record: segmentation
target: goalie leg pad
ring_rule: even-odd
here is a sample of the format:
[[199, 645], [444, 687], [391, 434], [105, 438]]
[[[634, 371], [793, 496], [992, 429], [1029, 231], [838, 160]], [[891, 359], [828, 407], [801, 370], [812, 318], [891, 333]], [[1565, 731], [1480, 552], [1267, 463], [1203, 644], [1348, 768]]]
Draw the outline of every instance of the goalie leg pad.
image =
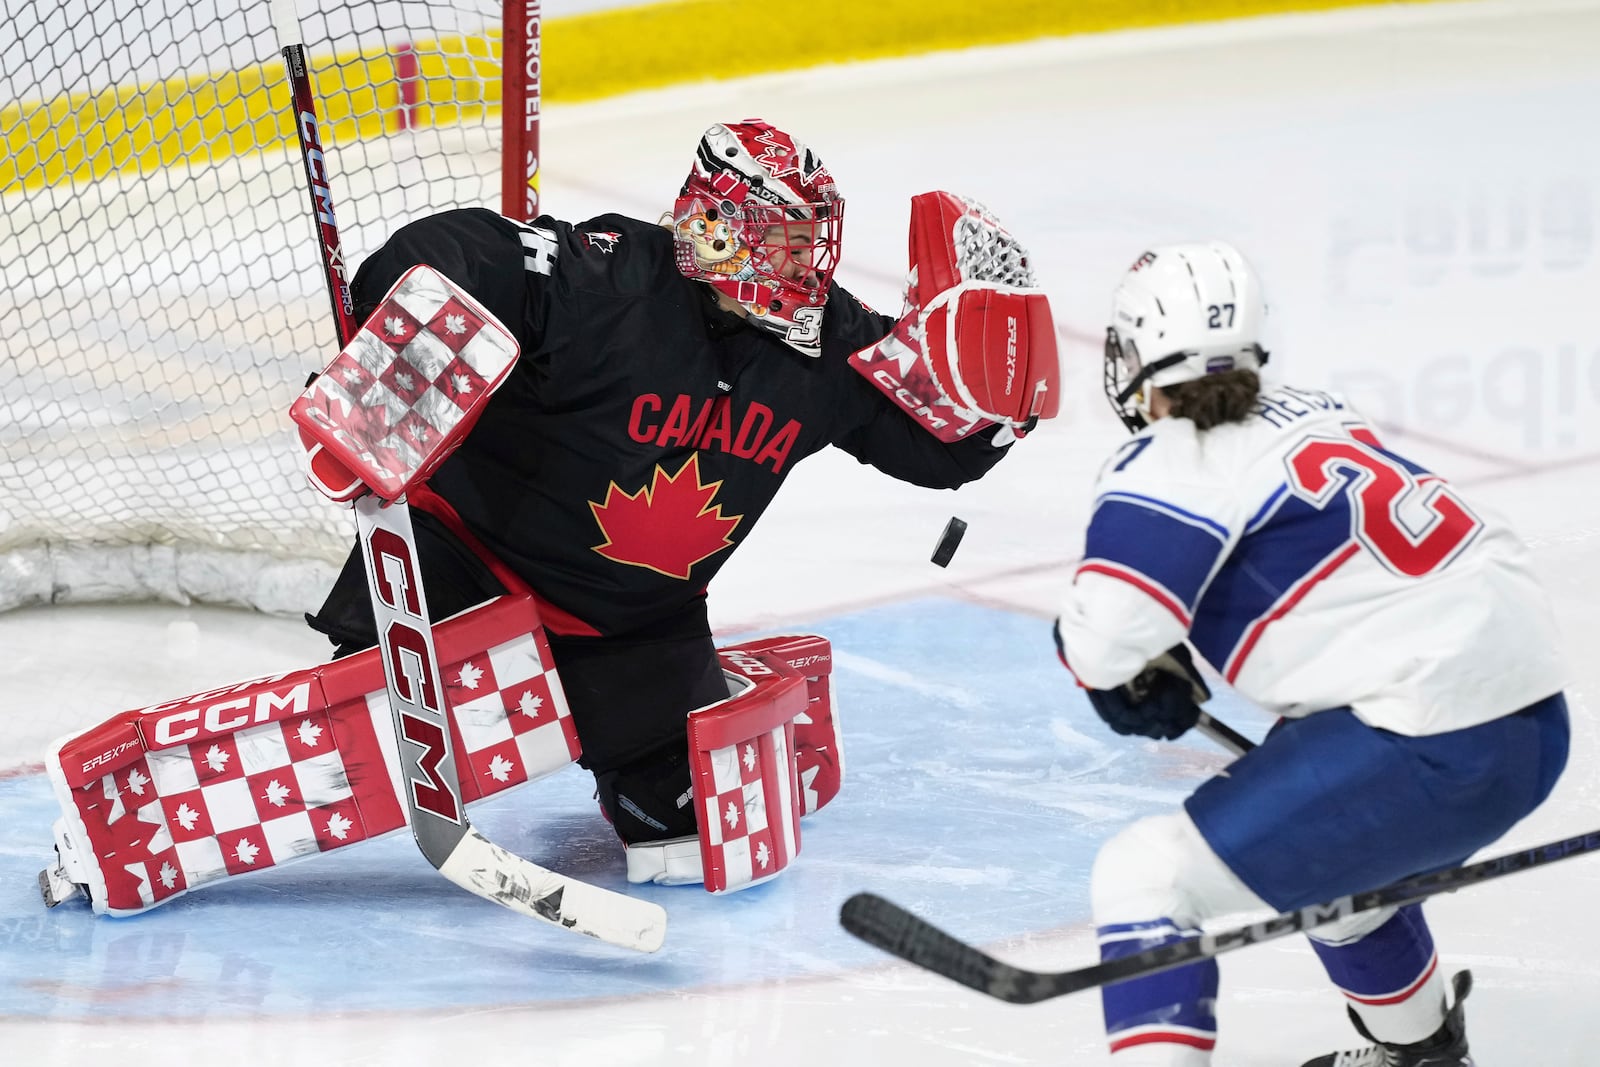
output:
[[[132, 915], [204, 885], [294, 861], [406, 827], [397, 753], [378, 652], [375, 648], [319, 667], [245, 682], [121, 714], [96, 727], [53, 743], [46, 766], [64, 815], [56, 827], [57, 865], [43, 879], [47, 901], [70, 885], [84, 885], [96, 914]], [[467, 803], [563, 768], [580, 753], [575, 732], [533, 601], [505, 596], [441, 624], [436, 633]]]
[[717, 651], [731, 692], [728, 698], [689, 713], [687, 724], [689, 761], [698, 826], [698, 873], [684, 837], [628, 846], [628, 878], [635, 883], [688, 884], [700, 881], [711, 894], [735, 891], [769, 880], [786, 868], [800, 851], [800, 805], [794, 759], [794, 719], [807, 708], [806, 679], [781, 657], [768, 652], [749, 652], [737, 647]]
[[845, 770], [845, 760], [838, 709], [835, 702], [831, 674], [832, 665], [831, 642], [821, 635], [785, 635], [761, 638], [728, 647], [725, 651], [739, 651], [754, 655], [767, 654], [780, 658], [806, 678], [807, 709], [794, 719], [796, 770], [798, 774], [802, 816], [810, 816], [828, 804], [840, 791]]

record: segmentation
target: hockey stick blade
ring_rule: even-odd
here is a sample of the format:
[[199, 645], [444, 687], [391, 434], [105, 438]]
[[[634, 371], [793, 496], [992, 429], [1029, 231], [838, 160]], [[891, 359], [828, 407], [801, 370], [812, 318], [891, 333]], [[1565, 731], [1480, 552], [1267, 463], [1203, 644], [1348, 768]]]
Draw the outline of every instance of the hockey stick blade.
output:
[[1027, 1004], [1072, 991], [1056, 989], [1051, 982], [1057, 975], [1029, 971], [1004, 964], [976, 948], [948, 934], [896, 904], [872, 893], [859, 893], [846, 900], [839, 915], [842, 928], [858, 938], [897, 957], [980, 992], [1011, 1003]]
[[1177, 941], [1103, 963], [1064, 972], [1038, 972], [1006, 964], [948, 934], [896, 904], [866, 892], [849, 898], [841, 908], [840, 923], [849, 933], [886, 952], [973, 989], [1009, 1003], [1027, 1004], [1152, 974], [1309, 929], [1337, 919], [1386, 906], [1400, 906], [1521, 871], [1600, 850], [1600, 830], [1470, 864], [1405, 879], [1385, 887], [1286, 912], [1250, 925]]
[[662, 947], [666, 926], [666, 912], [658, 905], [605, 890], [539, 866], [491, 842], [471, 827], [437, 869], [454, 884], [514, 911], [617, 946], [651, 953]]

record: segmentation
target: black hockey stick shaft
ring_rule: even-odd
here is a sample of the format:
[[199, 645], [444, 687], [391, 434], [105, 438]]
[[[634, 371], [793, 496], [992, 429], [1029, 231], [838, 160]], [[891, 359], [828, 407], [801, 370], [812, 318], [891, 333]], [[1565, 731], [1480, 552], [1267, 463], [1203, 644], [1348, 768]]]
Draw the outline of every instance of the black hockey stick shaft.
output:
[[1070, 971], [1038, 972], [1006, 964], [948, 934], [896, 904], [870, 893], [850, 897], [841, 908], [840, 923], [849, 933], [901, 959], [1008, 1003], [1029, 1004], [1171, 969], [1380, 907], [1405, 905], [1510, 874], [1600, 850], [1600, 829], [1467, 865], [1411, 877], [1383, 887], [1288, 912], [1249, 925], [1167, 944], [1125, 957]]
[[272, 14], [288, 76], [292, 110], [310, 201], [311, 212], [317, 229], [321, 264], [330, 297], [337, 335], [337, 345], [340, 349], [349, 342], [361, 325], [356, 320], [333, 204], [322, 139], [317, 121], [315, 100], [293, 0], [272, 0]]
[[1241, 756], [1255, 747], [1255, 743], [1245, 736], [1206, 712], [1201, 711], [1196, 727], [1217, 743], [1237, 756]]

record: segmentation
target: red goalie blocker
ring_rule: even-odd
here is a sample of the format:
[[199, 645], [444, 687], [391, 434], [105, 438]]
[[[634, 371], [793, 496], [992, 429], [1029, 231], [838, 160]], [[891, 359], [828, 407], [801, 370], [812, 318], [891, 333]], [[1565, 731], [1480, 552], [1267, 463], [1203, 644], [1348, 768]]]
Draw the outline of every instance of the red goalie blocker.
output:
[[[57, 888], [84, 887], [97, 914], [131, 915], [211, 883], [319, 854], [406, 827], [398, 755], [377, 648], [339, 660], [280, 676], [256, 679], [120, 714], [99, 726], [54, 742], [45, 762], [64, 816], [54, 826], [60, 864], [49, 881]], [[435, 631], [464, 801], [470, 803], [559, 770], [578, 757], [580, 746], [532, 598], [502, 597], [439, 624]]]
[[852, 366], [942, 441], [956, 441], [981, 428], [1001, 423], [1016, 432], [1057, 414], [1059, 407], [1059, 368], [1054, 325], [1047, 297], [1036, 288], [1033, 273], [1023, 246], [983, 206], [948, 192], [930, 192], [913, 197], [910, 230], [910, 275], [904, 311], [888, 337], [850, 357]]
[[520, 351], [512, 334], [471, 296], [433, 268], [420, 264], [403, 274], [355, 336], [291, 406], [290, 416], [299, 426], [308, 452], [312, 485], [335, 500], [349, 501], [369, 489], [384, 501], [399, 500], [408, 485], [424, 482], [472, 428], [490, 394], [505, 380]]

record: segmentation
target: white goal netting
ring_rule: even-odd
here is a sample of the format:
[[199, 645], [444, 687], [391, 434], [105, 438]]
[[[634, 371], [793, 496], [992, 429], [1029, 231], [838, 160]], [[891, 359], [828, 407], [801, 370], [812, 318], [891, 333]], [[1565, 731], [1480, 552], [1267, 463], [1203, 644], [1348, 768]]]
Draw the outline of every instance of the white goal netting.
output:
[[[150, 599], [246, 604], [273, 612], [313, 608], [353, 538], [350, 514], [306, 487], [287, 409], [304, 384], [334, 353], [334, 332], [287, 103], [288, 91], [266, 0], [144, 0], [13, 0], [0, 27], [0, 597], [0, 609], [71, 600]], [[499, 206], [499, 0], [319, 0], [315, 8], [301, 0], [299, 11], [318, 100], [345, 255], [352, 268], [398, 224], [420, 214], [456, 205]]]

